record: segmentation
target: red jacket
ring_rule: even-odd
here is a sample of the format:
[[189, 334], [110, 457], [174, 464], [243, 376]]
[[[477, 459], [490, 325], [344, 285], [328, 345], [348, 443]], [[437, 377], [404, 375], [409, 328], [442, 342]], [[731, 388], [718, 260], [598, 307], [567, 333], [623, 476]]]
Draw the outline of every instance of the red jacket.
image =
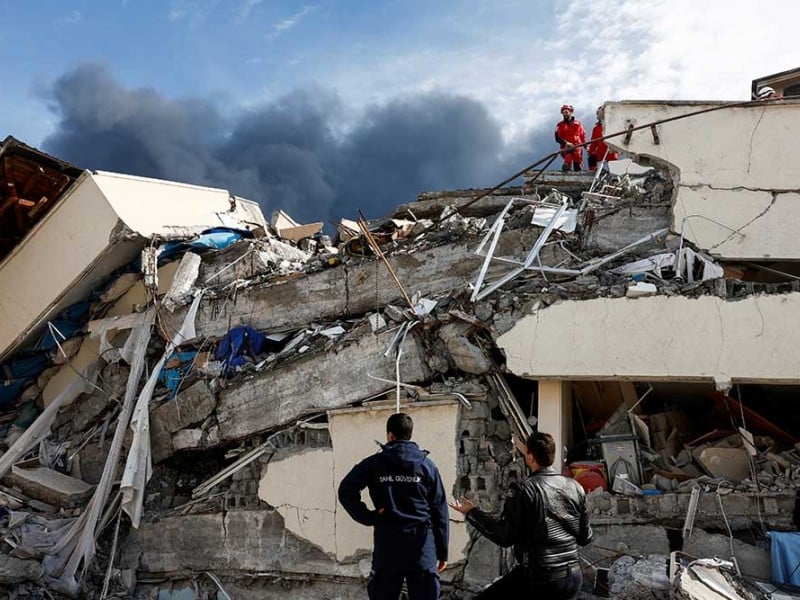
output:
[[582, 144], [586, 142], [586, 134], [581, 122], [573, 117], [568, 121], [559, 121], [556, 126], [555, 135], [556, 142], [562, 147], [567, 143], [574, 144]]
[[591, 157], [595, 157], [598, 162], [604, 159], [604, 155], [607, 161], [618, 160], [618, 153], [610, 150], [606, 156], [608, 145], [603, 141], [594, 141], [603, 137], [603, 127], [602, 123], [598, 121], [593, 128], [591, 136], [591, 141], [588, 147], [588, 155]]

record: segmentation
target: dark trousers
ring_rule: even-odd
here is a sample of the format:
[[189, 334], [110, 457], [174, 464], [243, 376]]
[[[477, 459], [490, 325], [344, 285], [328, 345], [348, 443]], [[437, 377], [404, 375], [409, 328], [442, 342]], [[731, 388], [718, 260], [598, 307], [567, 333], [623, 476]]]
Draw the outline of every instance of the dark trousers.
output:
[[523, 600], [527, 598], [533, 600], [569, 600], [576, 598], [582, 584], [582, 575], [580, 569], [562, 578], [553, 579], [545, 577], [538, 578], [527, 575], [521, 567], [516, 567], [506, 575], [493, 583], [487, 588], [475, 596], [475, 600], [497, 600], [516, 599]]
[[398, 600], [404, 579], [406, 581], [409, 600], [438, 600], [440, 591], [440, 582], [438, 573], [417, 570], [408, 572], [372, 572], [367, 587], [369, 600]]

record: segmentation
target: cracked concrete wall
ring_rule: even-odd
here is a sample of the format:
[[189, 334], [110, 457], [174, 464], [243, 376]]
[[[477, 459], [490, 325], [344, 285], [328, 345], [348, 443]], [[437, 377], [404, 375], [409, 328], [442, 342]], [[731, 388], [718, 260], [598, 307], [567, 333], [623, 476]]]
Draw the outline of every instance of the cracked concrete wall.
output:
[[[608, 141], [611, 145], [639, 161], [648, 159], [652, 164], [669, 167], [676, 185], [676, 195], [673, 203], [672, 230], [679, 233], [684, 220], [686, 237], [701, 248], [724, 259], [753, 260], [800, 260], [800, 236], [795, 235], [800, 225], [800, 171], [795, 168], [797, 152], [797, 130], [800, 125], [800, 101], [787, 100], [722, 110], [658, 125], [658, 144], [649, 128], [634, 132], [627, 146], [622, 136]], [[605, 132], [625, 131], [630, 123], [637, 126], [725, 104], [718, 103], [630, 101], [606, 103], [605, 108]]]
[[262, 510], [253, 511], [237, 510], [217, 513], [167, 517], [156, 521], [142, 523], [140, 529], [132, 532], [125, 545], [128, 550], [139, 555], [138, 569], [151, 573], [165, 573], [187, 571], [201, 572], [206, 570], [219, 571], [279, 572], [351, 577], [362, 577], [358, 565], [342, 565], [318, 549], [286, 531], [282, 518], [276, 511]]
[[505, 352], [509, 370], [517, 375], [534, 378], [664, 380], [754, 382], [788, 384], [800, 384], [800, 356], [795, 333], [800, 327], [800, 293], [753, 296], [733, 301], [707, 296], [696, 298], [657, 296], [634, 299], [622, 298], [602, 298], [580, 301], [564, 301], [540, 310], [522, 319], [508, 332], [498, 338], [498, 346]]
[[[386, 438], [385, 427], [387, 418], [394, 413], [394, 402], [374, 406], [329, 412], [330, 429], [333, 447], [332, 496], [348, 471], [358, 462], [378, 450], [373, 440], [384, 442]], [[457, 437], [460, 405], [452, 400], [409, 404], [402, 409], [413, 417], [415, 425], [413, 439], [422, 449], [426, 449], [439, 469], [448, 497], [452, 496], [457, 479]], [[372, 530], [353, 521], [337, 503], [336, 517], [336, 555], [339, 560], [346, 561], [362, 555], [368, 555], [372, 547]], [[469, 540], [464, 519], [454, 520], [459, 515], [450, 514], [450, 563], [456, 563], [464, 559]], [[365, 491], [363, 495], [367, 504], [372, 506]]]
[[[336, 555], [336, 528], [335, 517], [337, 506], [336, 491], [333, 478], [334, 466], [334, 454], [332, 448], [319, 448], [290, 455], [278, 460], [273, 459], [263, 467], [258, 496], [276, 509], [283, 518], [286, 529], [324, 551], [332, 555]], [[302, 474], [302, 484], [298, 484], [298, 474]]]

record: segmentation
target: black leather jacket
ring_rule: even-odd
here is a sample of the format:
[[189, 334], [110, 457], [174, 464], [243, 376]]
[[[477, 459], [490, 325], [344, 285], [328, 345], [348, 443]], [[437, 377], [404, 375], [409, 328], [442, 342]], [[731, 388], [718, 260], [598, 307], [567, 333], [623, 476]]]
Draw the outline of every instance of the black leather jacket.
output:
[[533, 571], [540, 569], [565, 566], [578, 560], [578, 546], [588, 545], [592, 538], [592, 531], [588, 521], [584, 490], [575, 480], [561, 475], [551, 468], [539, 470], [526, 480], [513, 485], [499, 517], [489, 515], [477, 508], [470, 510], [465, 517], [482, 534], [495, 543], [503, 547], [514, 546], [514, 553], [518, 563], [527, 569]]

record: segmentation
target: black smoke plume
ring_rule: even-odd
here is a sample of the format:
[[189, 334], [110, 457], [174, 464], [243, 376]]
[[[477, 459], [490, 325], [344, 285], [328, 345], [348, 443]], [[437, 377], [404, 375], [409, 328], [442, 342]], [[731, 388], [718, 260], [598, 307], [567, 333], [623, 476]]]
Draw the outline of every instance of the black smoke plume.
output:
[[228, 120], [210, 99], [171, 99], [152, 89], [128, 89], [119, 84], [106, 67], [87, 63], [67, 73], [54, 83], [51, 94], [52, 107], [59, 119], [56, 131], [44, 141], [44, 150], [79, 166], [225, 188], [237, 195], [257, 200], [267, 213], [281, 207], [299, 221], [353, 218], [359, 208], [370, 218], [388, 214], [399, 203], [412, 201], [420, 191], [492, 186], [550, 150], [546, 134], [533, 136], [514, 153], [505, 147], [500, 128], [484, 106], [473, 99], [444, 93], [427, 93], [399, 97], [381, 105], [367, 108], [346, 134], [339, 133], [346, 110], [334, 94], [315, 88], [302, 89]]

